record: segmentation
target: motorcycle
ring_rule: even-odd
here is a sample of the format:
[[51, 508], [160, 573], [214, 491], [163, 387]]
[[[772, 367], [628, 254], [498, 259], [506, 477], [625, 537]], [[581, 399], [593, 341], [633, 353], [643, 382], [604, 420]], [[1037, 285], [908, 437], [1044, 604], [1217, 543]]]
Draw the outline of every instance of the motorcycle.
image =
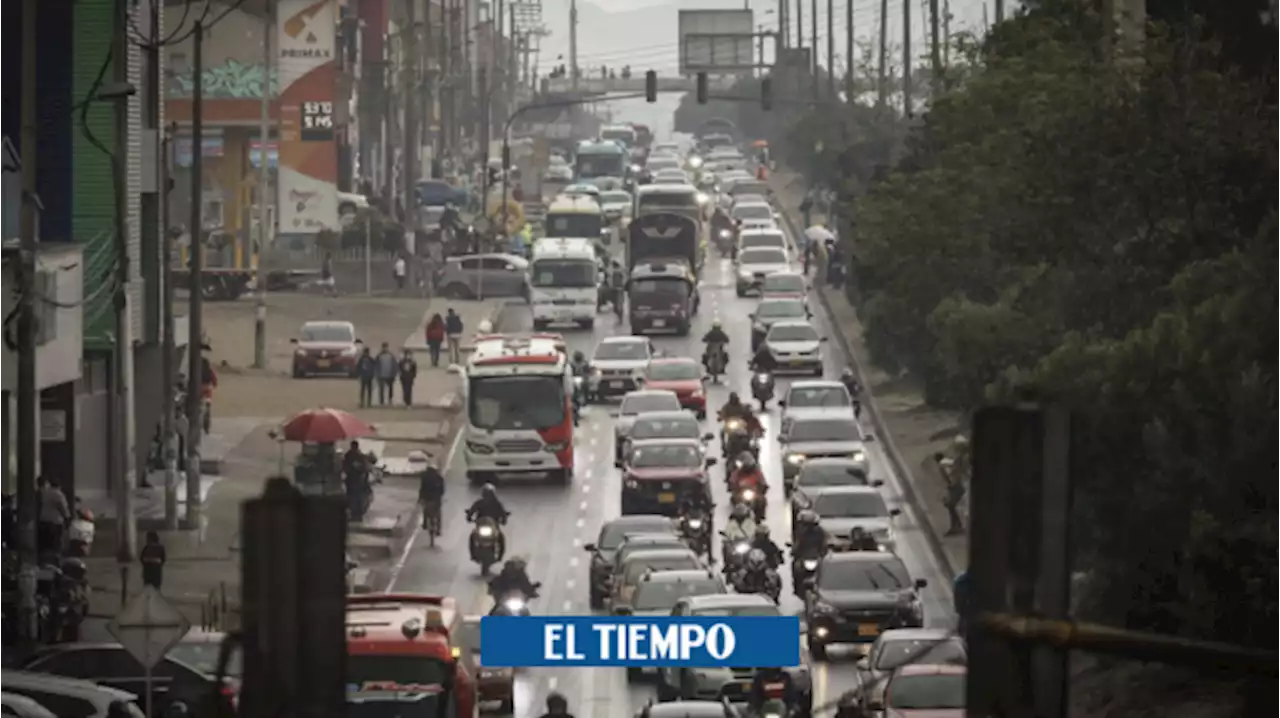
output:
[[80, 629], [89, 608], [89, 588], [87, 580], [87, 568], [81, 559], [73, 557], [61, 558], [51, 554], [42, 558], [37, 570], [37, 606], [39, 625], [42, 639], [49, 643], [75, 642], [80, 639]]
[[727, 532], [718, 532], [722, 539], [722, 550], [724, 566], [724, 572], [731, 575], [740, 566], [751, 549], [750, 535], [747, 531], [748, 526], [743, 526], [741, 534], [731, 535]]
[[69, 526], [67, 552], [69, 556], [84, 557], [88, 556], [94, 542], [96, 530], [95, 517], [91, 511], [82, 507], [77, 499], [75, 512]]
[[[721, 441], [724, 458], [735, 458], [745, 451], [749, 451], [758, 459], [760, 450], [759, 437], [750, 431], [745, 420], [735, 416], [724, 420], [721, 431]], [[727, 462], [725, 466], [726, 476], [732, 471], [732, 462]]]
[[710, 539], [711, 521], [709, 516], [700, 509], [691, 509], [681, 518], [681, 534], [692, 549], [699, 555], [705, 555], [711, 560], [711, 543]]
[[774, 378], [772, 373], [767, 371], [758, 371], [753, 374], [751, 386], [753, 396], [759, 403], [762, 411], [766, 411], [768, 402], [774, 398]]
[[711, 378], [713, 382], [719, 382], [721, 375], [725, 374], [727, 355], [722, 345], [717, 344], [708, 346], [704, 353], [703, 360], [703, 364]]
[[810, 551], [803, 554], [797, 554], [792, 544], [787, 544], [788, 548], [792, 549], [792, 556], [793, 590], [796, 596], [803, 598], [816, 576], [816, 572], [821, 562], [821, 556], [817, 555]]
[[488, 517], [479, 517], [476, 521], [469, 540], [471, 560], [481, 565], [481, 575], [488, 575], [490, 568], [500, 560], [499, 545], [504, 538], [498, 522]]
[[[527, 602], [538, 595], [526, 596], [522, 591], [509, 591], [500, 597], [496, 602], [490, 614], [494, 616], [518, 616], [527, 617], [531, 615]], [[533, 583], [535, 589], [540, 588], [542, 583]]]
[[751, 509], [756, 521], [762, 521], [765, 517], [767, 506], [767, 488], [760, 479], [749, 479], [745, 482], [736, 476], [736, 472], [728, 481], [733, 503], [739, 503], [747, 505]]
[[732, 584], [735, 591], [744, 594], [760, 594], [768, 596], [775, 603], [779, 603], [781, 590], [781, 579], [776, 570], [771, 568], [755, 571], [749, 571], [745, 569], [740, 569], [733, 574]]

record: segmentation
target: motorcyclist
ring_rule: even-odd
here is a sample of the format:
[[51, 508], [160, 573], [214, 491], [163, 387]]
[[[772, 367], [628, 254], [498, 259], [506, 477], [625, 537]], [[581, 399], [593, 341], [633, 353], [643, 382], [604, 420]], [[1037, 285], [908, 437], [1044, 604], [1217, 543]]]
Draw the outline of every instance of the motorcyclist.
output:
[[[480, 518], [487, 518], [497, 523], [503, 523], [510, 514], [497, 496], [495, 487], [491, 484], [485, 484], [482, 488], [482, 496], [467, 509], [466, 514], [468, 521], [475, 521]], [[498, 537], [497, 556], [499, 561], [505, 553], [505, 537], [500, 531]]]
[[724, 332], [720, 320], [715, 320], [712, 324], [711, 328], [702, 338], [703, 343], [707, 345], [704, 352], [703, 361], [705, 366], [708, 362], [713, 350], [718, 351], [722, 361], [722, 366], [728, 363], [727, 347], [729, 343], [729, 336]]
[[722, 543], [722, 551], [728, 563], [734, 545], [739, 540], [749, 540], [753, 537], [756, 524], [753, 513], [745, 504], [738, 503], [733, 506], [723, 534], [725, 540]]
[[859, 526], [852, 529], [850, 536], [850, 548], [854, 551], [875, 551], [879, 550], [879, 546], [875, 539]]
[[776, 360], [769, 349], [767, 343], [761, 343], [752, 358], [750, 364], [750, 368], [757, 371], [772, 373], [776, 371], [778, 365]]
[[[767, 572], [772, 568], [765, 552], [753, 547], [747, 554], [740, 568], [733, 577], [735, 589], [741, 592], [752, 592], [749, 588], [765, 588]], [[753, 579], [760, 581], [758, 586], [752, 586], [747, 583]]]
[[617, 315], [621, 317], [623, 312], [624, 298], [624, 294], [627, 282], [626, 272], [621, 264], [618, 260], [613, 260], [611, 264], [610, 278], [611, 292], [611, 302]]
[[956, 576], [953, 583], [953, 599], [955, 612], [958, 617], [959, 630], [963, 632], [967, 627], [972, 607], [972, 591], [971, 578], [966, 568]]
[[343, 454], [342, 467], [344, 482], [347, 488], [348, 494], [352, 494], [366, 483], [369, 469], [367, 455], [360, 450], [358, 441], [351, 441], [348, 450]]
[[571, 361], [571, 365], [575, 376], [586, 378], [589, 372], [589, 365], [587, 359], [582, 351], [574, 351]]
[[768, 563], [769, 567], [776, 570], [782, 564], [784, 557], [783, 552], [775, 542], [771, 539], [769, 527], [763, 524], [758, 524], [755, 529], [751, 548], [762, 551]]
[[704, 492], [697, 491], [683, 495], [679, 504], [679, 516], [685, 516], [691, 514], [697, 514], [708, 515], [714, 507], [709, 498]]
[[768, 487], [764, 475], [759, 466], [754, 455], [748, 451], [744, 451], [736, 458], [737, 466], [732, 475], [730, 483], [732, 490], [736, 492], [745, 487], [753, 488], [762, 495], [767, 495]]
[[732, 392], [727, 401], [719, 410], [718, 417], [723, 423], [732, 418], [738, 418], [746, 422], [753, 436], [758, 436], [763, 429], [751, 406], [742, 402], [740, 397], [736, 392]]
[[862, 388], [853, 372], [850, 368], [845, 368], [841, 374], [840, 380], [850, 395], [855, 414], [855, 418], [860, 418], [862, 407], [861, 398]]
[[753, 678], [750, 693], [749, 703], [753, 710], [759, 713], [771, 698], [768, 688], [769, 684], [782, 683], [782, 695], [778, 696], [789, 709], [798, 704], [796, 690], [789, 674], [784, 668], [760, 668]]
[[515, 593], [519, 593], [524, 596], [526, 600], [538, 596], [537, 591], [540, 585], [531, 582], [527, 574], [525, 561], [517, 557], [506, 561], [498, 575], [491, 579], [489, 586], [490, 595], [496, 600], [500, 600], [505, 596]]
[[443, 232], [456, 232], [459, 228], [461, 221], [459, 211], [453, 202], [447, 202], [439, 220], [439, 226]]
[[574, 716], [568, 712], [568, 703], [564, 696], [557, 692], [553, 692], [546, 697], [547, 712], [539, 718], [574, 718]]
[[793, 556], [821, 556], [827, 551], [828, 537], [826, 531], [821, 527], [817, 513], [809, 509], [800, 512], [797, 516], [797, 525], [793, 545]]

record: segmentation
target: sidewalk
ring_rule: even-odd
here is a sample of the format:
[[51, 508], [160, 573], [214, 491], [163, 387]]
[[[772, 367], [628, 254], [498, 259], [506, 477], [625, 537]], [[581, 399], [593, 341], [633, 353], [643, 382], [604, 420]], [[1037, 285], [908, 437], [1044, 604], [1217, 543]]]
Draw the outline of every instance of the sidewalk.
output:
[[[968, 566], [968, 535], [945, 535], [950, 520], [942, 501], [947, 485], [933, 460], [934, 453], [948, 448], [954, 435], [964, 429], [963, 418], [955, 412], [937, 410], [926, 404], [916, 383], [909, 377], [892, 377], [872, 363], [863, 338], [863, 330], [856, 313], [843, 292], [822, 286], [817, 292], [840, 336], [840, 341], [850, 356], [868, 394], [867, 409], [891, 460], [910, 486], [912, 496], [908, 497], [926, 520], [926, 532], [952, 575]], [[769, 181], [781, 210], [797, 231], [804, 231], [799, 208], [808, 187], [802, 177], [780, 166], [771, 174]], [[817, 224], [827, 220], [824, 214], [814, 211], [811, 222]], [[967, 499], [959, 512], [967, 523]]]

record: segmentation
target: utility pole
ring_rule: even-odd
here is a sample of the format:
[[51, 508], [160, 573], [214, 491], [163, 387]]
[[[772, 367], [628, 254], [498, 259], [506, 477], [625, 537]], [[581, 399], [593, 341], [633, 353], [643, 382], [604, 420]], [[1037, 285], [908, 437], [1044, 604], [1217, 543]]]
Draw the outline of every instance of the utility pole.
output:
[[877, 78], [878, 106], [883, 107], [887, 104], [888, 89], [887, 84], [887, 38], [888, 24], [887, 20], [888, 10], [888, 0], [881, 0], [880, 9], [880, 17]]
[[[113, 304], [115, 321], [113, 366], [115, 383], [112, 394], [115, 403], [110, 418], [118, 424], [115, 467], [117, 483], [112, 484], [117, 512], [117, 556], [124, 585], [127, 586], [127, 573], [133, 562], [136, 539], [136, 525], [133, 496], [136, 479], [134, 470], [133, 339], [130, 299], [131, 277], [127, 207], [127, 173], [125, 169], [129, 143], [128, 101], [119, 100], [114, 103], [115, 123], [115, 138], [112, 156], [115, 248], [117, 253]], [[113, 79], [120, 87], [128, 84], [128, 15], [131, 0], [116, 0], [114, 36]]]
[[[995, 0], [995, 22], [1000, 24], [1004, 19], [1004, 0]], [[984, 5], [984, 12], [985, 10], [985, 3]]]
[[950, 0], [943, 0], [943, 66], [949, 68], [950, 60], [951, 32], [950, 29], [951, 25]]
[[162, 355], [163, 410], [162, 419], [165, 495], [165, 527], [170, 530], [177, 529], [179, 523], [177, 493], [177, 444], [175, 440], [176, 384], [176, 345], [174, 311], [174, 291], [172, 277], [174, 237], [170, 229], [169, 198], [171, 176], [172, 142], [177, 129], [165, 131], [161, 144], [160, 161], [160, 218], [162, 250], [161, 261], [162, 295], [162, 330], [163, 334]]
[[827, 0], [827, 78], [828, 94], [833, 100], [836, 96], [835, 65], [835, 47], [834, 24], [834, 0]]
[[402, 180], [403, 203], [406, 220], [416, 239], [417, 219], [416, 185], [420, 174], [418, 162], [421, 145], [420, 121], [421, 101], [417, 95], [420, 91], [418, 84], [418, 67], [420, 62], [417, 39], [418, 28], [416, 14], [417, 0], [410, 0], [407, 5], [407, 26], [403, 34], [405, 46], [404, 59], [405, 89], [403, 104], [405, 114], [404, 169]]
[[[568, 71], [571, 78], [571, 85], [572, 89], [575, 93], [579, 90], [577, 36], [578, 16], [576, 0], [570, 0], [570, 7], [569, 33], [570, 51], [570, 64]], [[780, 2], [785, 2], [785, 0], [780, 0]]]
[[431, 7], [433, 0], [423, 0], [424, 14], [422, 37], [425, 47], [420, 53], [421, 72], [418, 77], [421, 94], [421, 125], [424, 143], [430, 137], [431, 162], [424, 173], [429, 177], [436, 178], [435, 168], [438, 157], [435, 138], [432, 134], [434, 125], [437, 136], [439, 128], [435, 124], [436, 117], [434, 84], [435, 74], [431, 66], [433, 51], [431, 45], [433, 40]]
[[929, 0], [930, 24], [931, 82], [932, 97], [936, 97], [941, 91], [943, 71], [940, 34], [939, 0]]
[[819, 96], [819, 82], [818, 75], [819, 65], [817, 53], [819, 52], [818, 25], [818, 7], [817, 0], [810, 0], [810, 45], [811, 49], [810, 56], [811, 61], [810, 66], [810, 75], [812, 83], [812, 94], [814, 99], [817, 100]]
[[435, 52], [437, 60], [437, 71], [435, 77], [437, 101], [439, 105], [437, 128], [435, 157], [440, 167], [440, 177], [443, 177], [443, 159], [447, 145], [448, 132], [452, 123], [449, 114], [451, 109], [448, 99], [451, 93], [446, 89], [450, 83], [449, 78], [449, 52], [448, 37], [449, 15], [447, 8], [447, 0], [439, 0], [439, 16]]
[[795, 17], [797, 48], [802, 49], [805, 47], [803, 32], [804, 26], [803, 22], [804, 0], [796, 0], [795, 5]]
[[202, 438], [202, 355], [203, 339], [202, 316], [202, 276], [204, 257], [202, 202], [203, 86], [203, 46], [205, 30], [201, 18], [196, 18], [193, 31], [192, 153], [189, 234], [190, 275], [189, 308], [188, 363], [186, 401], [187, 426], [185, 471], [186, 481], [186, 512], [184, 527], [191, 530], [200, 528], [202, 510], [200, 445]]
[[491, 142], [491, 112], [489, 70], [489, 64], [484, 64], [478, 70], [478, 84], [480, 115], [480, 138], [482, 158], [482, 177], [481, 181], [482, 195], [482, 214], [487, 217], [490, 189], [488, 168], [490, 159], [489, 149]]
[[36, 304], [34, 294], [36, 285], [39, 208], [37, 173], [38, 143], [37, 45], [39, 41], [37, 19], [39, 0], [22, 0], [22, 55], [20, 160], [23, 186], [20, 225], [18, 320], [17, 426], [18, 444], [18, 471], [17, 502], [19, 554], [19, 638], [24, 654], [35, 648], [38, 636], [36, 602], [37, 564], [37, 543], [36, 526], [39, 497], [36, 489], [39, 428], [36, 362]]
[[789, 42], [789, 30], [788, 19], [789, 3], [785, 0], [778, 0], [778, 6], [776, 11], [778, 24], [777, 33], [777, 43], [776, 50], [779, 51], [779, 57], [775, 57], [775, 64], [781, 64], [780, 51], [785, 49]]
[[264, 76], [260, 104], [260, 143], [258, 177], [258, 221], [259, 227], [256, 250], [257, 264], [255, 276], [256, 294], [254, 345], [254, 368], [266, 369], [267, 271], [265, 266], [273, 234], [269, 220], [268, 203], [270, 179], [268, 149], [270, 135], [271, 69], [273, 64], [272, 49], [272, 37], [275, 32], [275, 0], [266, 0], [265, 15], [263, 22], [263, 60]]
[[904, 24], [903, 33], [903, 74], [902, 85], [904, 117], [910, 119], [913, 115], [912, 86], [911, 17], [910, 9], [912, 0], [903, 0], [903, 20]]
[[845, 6], [846, 34], [846, 72], [845, 76], [846, 94], [846, 102], [852, 105], [855, 100], [855, 68], [856, 64], [854, 54], [855, 50], [854, 41], [855, 37], [853, 3], [846, 1]]

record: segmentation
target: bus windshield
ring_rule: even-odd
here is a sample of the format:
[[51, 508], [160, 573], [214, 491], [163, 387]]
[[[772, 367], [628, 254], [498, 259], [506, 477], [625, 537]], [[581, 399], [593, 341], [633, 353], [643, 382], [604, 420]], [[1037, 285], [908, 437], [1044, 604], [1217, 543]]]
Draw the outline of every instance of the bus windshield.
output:
[[471, 425], [479, 429], [528, 430], [544, 429], [561, 425], [566, 417], [566, 396], [562, 377], [548, 375], [536, 376], [517, 376], [472, 377], [469, 387], [469, 418]]
[[635, 144], [636, 136], [635, 130], [628, 128], [619, 128], [615, 129], [604, 129], [601, 133], [601, 138], [610, 141], [622, 141], [627, 147], [631, 147]]
[[695, 192], [690, 191], [666, 191], [662, 192], [651, 192], [642, 194], [638, 200], [638, 204], [641, 210], [649, 208], [678, 208], [697, 209], [699, 206]]
[[573, 237], [596, 238], [600, 236], [603, 226], [603, 221], [599, 214], [585, 213], [570, 213], [564, 214], [550, 213], [545, 217], [546, 237]]
[[440, 718], [452, 681], [451, 673], [442, 661], [416, 656], [349, 655], [347, 662], [347, 717], [352, 718]]
[[625, 156], [619, 147], [619, 153], [599, 153], [579, 154], [576, 160], [575, 170], [578, 178], [619, 177], [624, 177], [624, 164]]
[[536, 259], [533, 263], [531, 285], [536, 288], [588, 288], [597, 286], [597, 265], [593, 260], [571, 259]]

